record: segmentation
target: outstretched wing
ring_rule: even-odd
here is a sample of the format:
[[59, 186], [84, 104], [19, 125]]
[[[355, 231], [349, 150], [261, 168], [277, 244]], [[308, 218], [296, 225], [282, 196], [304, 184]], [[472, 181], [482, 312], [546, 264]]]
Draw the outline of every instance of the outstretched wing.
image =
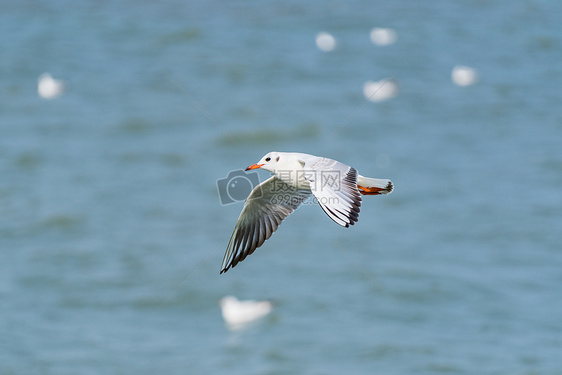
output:
[[342, 226], [348, 227], [358, 221], [358, 215], [360, 211], [361, 201], [361, 197], [357, 185], [357, 171], [353, 168], [337, 161], [326, 158], [319, 157], [304, 161], [305, 178], [310, 184], [311, 191], [326, 214], [337, 223]]
[[248, 197], [245, 203], [227, 247], [223, 260], [220, 273], [226, 272], [230, 267], [234, 267], [264, 243], [273, 234], [284, 219], [288, 216], [310, 195], [310, 191], [294, 188], [274, 176], [254, 188]]

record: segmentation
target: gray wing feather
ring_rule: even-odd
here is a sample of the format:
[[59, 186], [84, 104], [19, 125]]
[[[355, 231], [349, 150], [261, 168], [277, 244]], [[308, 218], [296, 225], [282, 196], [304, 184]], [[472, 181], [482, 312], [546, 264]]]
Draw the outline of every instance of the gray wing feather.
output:
[[221, 274], [227, 271], [230, 267], [234, 267], [261, 246], [273, 234], [284, 219], [288, 216], [310, 195], [310, 191], [295, 188], [285, 183], [274, 176], [254, 188], [246, 200], [228, 245], [221, 267]]

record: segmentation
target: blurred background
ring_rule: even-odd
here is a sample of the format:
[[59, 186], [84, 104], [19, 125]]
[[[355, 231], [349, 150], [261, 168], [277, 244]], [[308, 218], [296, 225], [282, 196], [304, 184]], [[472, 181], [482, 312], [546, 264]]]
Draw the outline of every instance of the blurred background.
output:
[[[562, 251], [560, 246], [562, 165], [562, 2], [552, 0], [498, 1], [245, 1], [52, 1], [0, 2], [0, 374], [152, 374], [156, 373], [303, 374], [366, 373], [391, 374], [562, 374]], [[396, 190], [389, 196], [364, 197], [359, 223], [348, 229], [337, 226], [317, 206], [302, 206], [263, 247], [226, 274], [218, 275], [222, 257], [243, 203], [221, 206], [216, 181], [246, 167], [271, 150], [304, 152], [333, 158], [357, 168], [365, 176], [392, 179]], [[231, 332], [223, 322], [217, 300], [225, 295], [274, 301], [273, 311], [257, 324]]]

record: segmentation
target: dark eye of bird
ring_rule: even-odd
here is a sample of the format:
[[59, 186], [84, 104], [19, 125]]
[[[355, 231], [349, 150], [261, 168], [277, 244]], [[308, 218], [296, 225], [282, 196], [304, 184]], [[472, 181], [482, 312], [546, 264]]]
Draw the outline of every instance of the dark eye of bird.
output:
[[268, 162], [272, 159], [269, 157], [268, 157], [264, 160], [267, 162]]

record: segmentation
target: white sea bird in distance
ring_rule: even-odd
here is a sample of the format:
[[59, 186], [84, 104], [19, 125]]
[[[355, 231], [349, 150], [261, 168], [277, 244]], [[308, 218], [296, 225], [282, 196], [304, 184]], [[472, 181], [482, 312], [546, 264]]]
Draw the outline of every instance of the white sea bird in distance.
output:
[[265, 316], [271, 312], [273, 308], [273, 304], [269, 301], [239, 300], [233, 296], [227, 296], [219, 299], [219, 304], [223, 318], [230, 328], [235, 329], [240, 328], [249, 323]]
[[312, 194], [326, 214], [339, 225], [349, 227], [357, 222], [361, 204], [361, 195], [371, 195], [388, 194], [394, 189], [391, 180], [370, 178], [359, 175], [356, 169], [332, 159], [301, 153], [269, 152], [258, 163], [248, 166], [245, 171], [260, 168], [275, 174], [254, 188], [247, 198], [227, 247], [221, 267], [221, 274], [234, 267], [261, 246], [277, 229], [281, 222], [295, 210], [306, 199]]
[[396, 31], [391, 28], [373, 28], [370, 33], [370, 38], [373, 44], [383, 46], [389, 45], [395, 43], [398, 37]]
[[461, 87], [473, 85], [473, 84], [477, 83], [479, 78], [478, 73], [475, 69], [467, 66], [460, 65], [456, 65], [452, 70], [451, 74], [451, 78], [454, 84]]
[[325, 32], [321, 32], [317, 34], [316, 39], [316, 44], [318, 48], [322, 51], [327, 52], [331, 51], [335, 49], [337, 44], [336, 40], [332, 34]]
[[59, 96], [64, 92], [65, 86], [64, 82], [58, 79], [54, 79], [49, 73], [44, 73], [39, 76], [38, 81], [38, 88], [37, 88], [39, 96], [45, 99], [53, 99]]
[[375, 102], [380, 102], [391, 99], [398, 95], [399, 91], [399, 87], [397, 83], [391, 79], [387, 78], [379, 81], [366, 81], [363, 86], [363, 91], [364, 97], [370, 101]]

